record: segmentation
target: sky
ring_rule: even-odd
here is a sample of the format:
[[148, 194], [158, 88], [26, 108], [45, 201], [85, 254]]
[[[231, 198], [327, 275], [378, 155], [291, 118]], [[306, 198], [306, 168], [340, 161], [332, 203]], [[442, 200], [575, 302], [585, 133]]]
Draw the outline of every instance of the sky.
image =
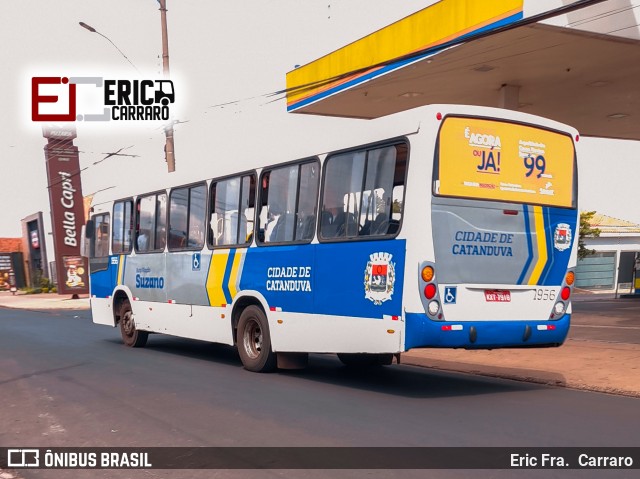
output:
[[[285, 101], [267, 94], [285, 88], [285, 73], [429, 5], [432, 0], [323, 0], [238, 0], [230, 1], [168, 0], [168, 19], [171, 74], [181, 99], [176, 115], [180, 123], [175, 126], [176, 172], [194, 172], [205, 162], [233, 161], [231, 156], [241, 147], [246, 154], [260, 154], [260, 145], [268, 144], [275, 131], [288, 140], [282, 161], [295, 158], [297, 131], [340, 132], [348, 120], [288, 114]], [[162, 72], [160, 14], [156, 0], [56, 0], [29, 0], [4, 3], [0, 24], [2, 74], [0, 80], [3, 113], [0, 117], [0, 237], [20, 237], [20, 219], [42, 210], [46, 227], [50, 230], [49, 205], [41, 128], [30, 122], [30, 76], [101, 74], [111, 76], [160, 78]], [[78, 138], [74, 141], [79, 150], [84, 195], [125, 183], [143, 184], [150, 178], [163, 178], [166, 174], [163, 130], [157, 126], [122, 129], [78, 123]], [[639, 142], [582, 138], [578, 145], [581, 208], [640, 223], [640, 210], [637, 206], [640, 148]], [[81, 20], [109, 38], [129, 58], [134, 68], [108, 40], [79, 26]], [[121, 149], [132, 156], [103, 158], [109, 153]]]

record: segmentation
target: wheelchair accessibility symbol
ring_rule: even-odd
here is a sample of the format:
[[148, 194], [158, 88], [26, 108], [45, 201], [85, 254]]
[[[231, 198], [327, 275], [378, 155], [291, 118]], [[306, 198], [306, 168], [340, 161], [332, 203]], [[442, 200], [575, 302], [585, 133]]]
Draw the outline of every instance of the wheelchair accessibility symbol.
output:
[[444, 303], [447, 304], [454, 304], [456, 303], [457, 291], [457, 287], [445, 287], [444, 296]]
[[200, 271], [201, 263], [201, 255], [198, 251], [198, 253], [193, 253], [192, 258], [192, 271]]

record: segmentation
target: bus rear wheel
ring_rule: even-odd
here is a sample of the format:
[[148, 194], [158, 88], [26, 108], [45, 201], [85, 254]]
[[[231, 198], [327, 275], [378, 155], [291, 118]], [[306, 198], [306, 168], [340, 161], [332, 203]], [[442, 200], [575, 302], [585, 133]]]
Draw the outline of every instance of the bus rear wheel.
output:
[[131, 306], [129, 301], [124, 301], [120, 309], [120, 328], [122, 339], [125, 345], [129, 347], [145, 347], [148, 337], [148, 332], [142, 331], [136, 329]]
[[253, 305], [245, 308], [242, 312], [239, 319], [236, 338], [238, 350], [244, 368], [253, 372], [268, 372], [274, 370], [276, 366], [276, 355], [272, 352], [271, 345], [268, 322], [264, 312], [258, 307]]
[[338, 357], [345, 366], [353, 368], [368, 368], [392, 364], [393, 354], [382, 353], [378, 354], [356, 353], [338, 353]]

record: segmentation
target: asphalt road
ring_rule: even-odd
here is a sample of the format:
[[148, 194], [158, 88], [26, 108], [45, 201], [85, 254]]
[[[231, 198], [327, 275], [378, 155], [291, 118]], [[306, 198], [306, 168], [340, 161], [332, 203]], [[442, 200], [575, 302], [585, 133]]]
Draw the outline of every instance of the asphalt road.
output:
[[[116, 329], [91, 324], [89, 312], [40, 312], [0, 309], [0, 445], [5, 447], [224, 446], [499, 446], [511, 447], [598, 446], [638, 446], [640, 435], [640, 400], [446, 372], [401, 365], [359, 374], [346, 369], [333, 356], [313, 355], [307, 371], [257, 374], [244, 371], [233, 348], [163, 336], [152, 336], [146, 349], [131, 350], [122, 346]], [[204, 477], [301, 477], [301, 471], [84, 471], [21, 470], [23, 478]], [[314, 471], [304, 471], [305, 478], [336, 477], [469, 477], [471, 471], [450, 470], [424, 471]], [[635, 477], [634, 471], [556, 470], [534, 471], [494, 470], [477, 473], [481, 477]]]
[[623, 299], [606, 296], [593, 295], [580, 297], [572, 302], [573, 314], [569, 338], [601, 341], [640, 344], [640, 299], [636, 298]]

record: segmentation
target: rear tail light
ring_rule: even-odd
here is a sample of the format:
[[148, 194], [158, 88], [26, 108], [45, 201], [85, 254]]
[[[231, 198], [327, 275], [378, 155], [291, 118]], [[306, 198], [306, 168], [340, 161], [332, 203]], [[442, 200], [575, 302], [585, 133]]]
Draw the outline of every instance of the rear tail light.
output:
[[422, 269], [421, 274], [421, 276], [423, 280], [424, 281], [428, 283], [428, 282], [432, 281], [432, 280], [434, 276], [434, 271], [432, 267], [430, 266], [426, 266]]
[[569, 287], [566, 286], [562, 289], [561, 294], [561, 298], [565, 301], [567, 301], [569, 299], [571, 292], [571, 291]]
[[555, 304], [554, 309], [554, 314], [557, 316], [559, 316], [563, 314], [565, 310], [565, 304], [561, 302], [559, 302]]
[[425, 286], [424, 290], [424, 294], [427, 299], [431, 299], [435, 296], [437, 291], [436, 288], [435, 284], [431, 283]]
[[443, 320], [442, 306], [436, 278], [435, 264], [432, 262], [425, 261], [418, 265], [418, 282], [420, 298], [424, 311], [431, 320]]
[[565, 279], [565, 283], [569, 286], [573, 285], [575, 278], [575, 274], [573, 271], [569, 271], [566, 275]]

